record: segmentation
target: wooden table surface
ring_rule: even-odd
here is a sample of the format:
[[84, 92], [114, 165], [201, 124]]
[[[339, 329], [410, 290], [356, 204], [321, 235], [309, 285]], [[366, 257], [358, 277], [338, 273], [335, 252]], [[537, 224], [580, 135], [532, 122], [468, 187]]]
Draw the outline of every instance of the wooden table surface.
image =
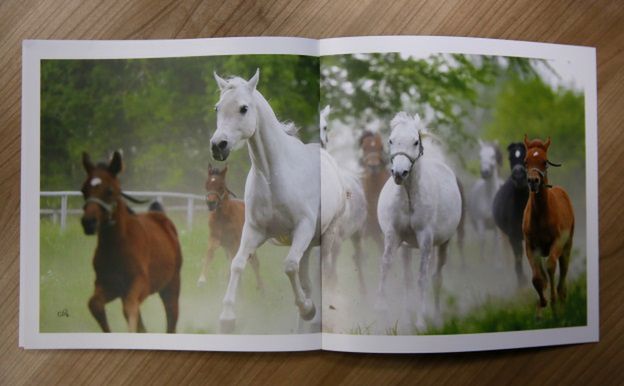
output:
[[[359, 384], [399, 383], [450, 383], [503, 384], [509, 383], [624, 384], [624, 342], [624, 252], [624, 204], [624, 166], [622, 159], [624, 144], [624, 1], [514, 1], [492, 0], [464, 1], [340, 1], [336, 0], [222, 1], [118, 1], [3, 0], [0, 4], [0, 195], [0, 244], [1, 248], [0, 293], [0, 384], [103, 383], [127, 383], [134, 382], [163, 384], [190, 383], [336, 383]], [[318, 38], [359, 35], [384, 35], [388, 34], [468, 36], [596, 46], [598, 58], [598, 87], [600, 238], [600, 343], [491, 352], [433, 355], [364, 355], [324, 352], [292, 353], [227, 353], [148, 351], [24, 351], [18, 347], [20, 144], [21, 39], [139, 39], [274, 35]], [[39, 149], [22, 149], [31, 153]]]

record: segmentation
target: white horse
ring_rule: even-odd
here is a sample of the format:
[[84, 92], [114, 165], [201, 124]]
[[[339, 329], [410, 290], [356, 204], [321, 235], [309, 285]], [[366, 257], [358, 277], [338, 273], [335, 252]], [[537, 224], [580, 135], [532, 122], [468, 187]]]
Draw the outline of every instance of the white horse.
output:
[[[215, 79], [220, 89], [220, 99], [216, 106], [217, 116], [217, 128], [211, 139], [212, 156], [218, 160], [225, 160], [233, 148], [246, 141], [251, 160], [251, 166], [245, 185], [245, 217], [240, 246], [231, 264], [231, 274], [223, 302], [220, 324], [221, 332], [233, 332], [236, 320], [235, 310], [236, 292], [241, 274], [251, 254], [269, 238], [291, 246], [284, 263], [284, 270], [290, 281], [301, 320], [310, 321], [316, 316], [316, 308], [311, 297], [311, 285], [308, 269], [309, 252], [312, 247], [319, 244], [321, 235], [333, 241], [336, 220], [344, 209], [344, 196], [336, 188], [339, 177], [331, 157], [316, 144], [305, 144], [291, 134], [293, 126], [279, 122], [268, 102], [256, 89], [259, 78], [259, 69], [249, 81], [236, 77], [226, 80], [214, 74]], [[321, 186], [319, 164], [328, 183]], [[324, 198], [321, 213], [321, 194]]]
[[[342, 242], [350, 238], [354, 248], [354, 252], [352, 258], [355, 264], [358, 275], [360, 293], [365, 294], [366, 288], [361, 263], [363, 258], [362, 241], [362, 234], [367, 216], [367, 206], [366, 199], [360, 177], [354, 172], [349, 170], [342, 165], [338, 165], [338, 170], [343, 189], [346, 196], [345, 208], [337, 224], [338, 235], [334, 239], [334, 245], [328, 248], [330, 255], [323, 258], [328, 267], [327, 274], [330, 282], [335, 282], [337, 275], [337, 258], [340, 252]], [[328, 134], [328, 125], [327, 120], [330, 110], [329, 104], [320, 111], [320, 131], [321, 144], [324, 148], [327, 144]], [[326, 183], [324, 179], [322, 183]]]
[[479, 140], [480, 173], [481, 177], [471, 188], [468, 199], [468, 211], [473, 225], [478, 235], [480, 250], [480, 258], [484, 258], [486, 239], [486, 231], [490, 230], [492, 233], [492, 243], [494, 251], [494, 256], [498, 266], [502, 264], [499, 256], [500, 250], [500, 242], [497, 228], [494, 220], [493, 211], [493, 203], [495, 195], [503, 183], [498, 174], [499, 167], [502, 163], [502, 155], [498, 149], [497, 143], [484, 142]]
[[411, 324], [421, 331], [426, 327], [424, 318], [427, 313], [429, 269], [430, 262], [434, 253], [434, 247], [438, 246], [438, 260], [434, 283], [436, 306], [439, 310], [439, 296], [442, 280], [441, 271], [446, 259], [448, 243], [456, 231], [460, 220], [462, 208], [461, 197], [455, 174], [445, 163], [442, 153], [430, 140], [424, 146], [423, 141], [427, 136], [424, 125], [417, 115], [413, 118], [404, 112], [399, 112], [391, 122], [391, 132], [389, 142], [392, 178], [383, 186], [378, 203], [378, 215], [380, 226], [384, 235], [384, 249], [381, 264], [381, 274], [378, 292], [377, 309], [384, 312], [387, 308], [386, 287], [387, 277], [393, 258], [402, 244], [419, 248], [421, 254], [420, 271], [418, 281], [420, 310], [414, 324], [413, 317], [415, 306], [410, 302], [413, 285], [413, 275], [411, 269], [411, 253], [404, 253], [404, 274], [407, 302], [406, 307]]

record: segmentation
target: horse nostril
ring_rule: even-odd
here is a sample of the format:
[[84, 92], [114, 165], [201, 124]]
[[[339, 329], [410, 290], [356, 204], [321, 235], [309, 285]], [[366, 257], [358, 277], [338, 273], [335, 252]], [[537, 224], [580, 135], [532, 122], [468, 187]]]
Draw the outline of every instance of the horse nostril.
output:
[[218, 144], [219, 149], [224, 150], [227, 146], [228, 142], [224, 140], [222, 142], [221, 140]]
[[402, 176], [403, 178], [407, 177], [407, 176], [409, 172], [406, 170], [402, 172]]

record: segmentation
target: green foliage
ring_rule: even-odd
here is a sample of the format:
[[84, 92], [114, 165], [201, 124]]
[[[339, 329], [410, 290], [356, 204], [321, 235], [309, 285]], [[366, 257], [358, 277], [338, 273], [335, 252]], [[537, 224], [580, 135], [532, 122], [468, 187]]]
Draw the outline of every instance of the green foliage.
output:
[[584, 99], [582, 94], [578, 92], [561, 88], [554, 90], [540, 78], [521, 79], [517, 77], [513, 77], [505, 83], [494, 104], [492, 121], [485, 127], [484, 137], [488, 139], [498, 139], [501, 144], [505, 144], [513, 142], [522, 142], [525, 133], [530, 139], [539, 138], [545, 140], [549, 135], [553, 141], [549, 151], [549, 157], [556, 162], [564, 162], [566, 170], [574, 170], [584, 166], [585, 143], [584, 138]]
[[[201, 192], [210, 158], [209, 139], [215, 127], [216, 120], [213, 108], [220, 94], [212, 75], [215, 70], [222, 76], [241, 76], [248, 79], [258, 67], [262, 74], [257, 88], [269, 100], [279, 119], [292, 121], [300, 127], [300, 136], [306, 142], [317, 136], [318, 83], [318, 58], [290, 55], [240, 55], [229, 56], [153, 59], [111, 60], [44, 60], [41, 67], [41, 186], [43, 190], [78, 189], [84, 177], [79, 155], [87, 150], [95, 160], [105, 160], [115, 149], [123, 149], [126, 168], [122, 176], [125, 189], [171, 190], [193, 192]], [[242, 186], [248, 165], [247, 152], [235, 152], [229, 162], [235, 182], [232, 189], [242, 193]]]

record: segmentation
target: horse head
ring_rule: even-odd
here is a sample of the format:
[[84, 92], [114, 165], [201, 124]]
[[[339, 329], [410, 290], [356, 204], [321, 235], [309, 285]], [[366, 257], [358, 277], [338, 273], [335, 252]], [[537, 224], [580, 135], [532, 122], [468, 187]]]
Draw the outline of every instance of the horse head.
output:
[[104, 163], [93, 164], [88, 154], [83, 151], [82, 158], [83, 167], [88, 175], [82, 186], [81, 191], [85, 200], [81, 222], [85, 234], [90, 235], [95, 234], [102, 224], [107, 224], [114, 223], [113, 218], [113, 213], [121, 200], [120, 197], [122, 193], [117, 175], [122, 171], [123, 167], [122, 156], [118, 151], [115, 151], [112, 158], [108, 164]]
[[483, 179], [488, 179], [495, 175], [498, 170], [498, 168], [502, 163], [502, 155], [499, 150], [497, 142], [486, 142], [479, 139], [478, 141], [480, 148], [479, 152], [480, 166], [480, 174]]
[[527, 180], [530, 191], [538, 193], [542, 185], [548, 187], [547, 169], [549, 165], [554, 166], [560, 166], [562, 165], [553, 163], [548, 160], [547, 152], [551, 142], [550, 136], [545, 142], [539, 139], [528, 140], [528, 137], [525, 133], [524, 144], [526, 151], [525, 162], [525, 166], [527, 170]]
[[221, 161], [226, 160], [231, 150], [243, 141], [251, 137], [255, 132], [257, 124], [258, 112], [254, 95], [259, 78], [259, 68], [249, 81], [236, 77], [226, 80], [220, 77], [215, 72], [214, 77], [220, 90], [220, 98], [215, 107], [217, 118], [217, 128], [210, 141], [211, 145], [212, 154], [215, 159]]
[[527, 179], [526, 168], [524, 162], [526, 155], [526, 149], [523, 143], [517, 142], [508, 145], [507, 149], [509, 154], [509, 161], [511, 169], [511, 179], [515, 186], [521, 188], [525, 188], [527, 183]]
[[360, 137], [359, 143], [362, 154], [361, 161], [361, 165], [375, 173], [385, 167], [386, 163], [386, 158], [384, 150], [383, 141], [381, 135], [368, 130], [365, 130]]
[[208, 172], [208, 178], [205, 184], [206, 194], [206, 202], [209, 210], [212, 211], [216, 210], [224, 199], [228, 197], [229, 190], [228, 189], [225, 182], [227, 170], [227, 164], [222, 170], [213, 167], [209, 163]]
[[415, 163], [423, 154], [424, 148], [423, 149], [422, 139], [424, 127], [418, 115], [413, 118], [404, 112], [400, 112], [391, 120], [391, 132], [389, 140], [389, 144], [391, 157], [391, 172], [396, 184], [400, 185], [409, 175]]

